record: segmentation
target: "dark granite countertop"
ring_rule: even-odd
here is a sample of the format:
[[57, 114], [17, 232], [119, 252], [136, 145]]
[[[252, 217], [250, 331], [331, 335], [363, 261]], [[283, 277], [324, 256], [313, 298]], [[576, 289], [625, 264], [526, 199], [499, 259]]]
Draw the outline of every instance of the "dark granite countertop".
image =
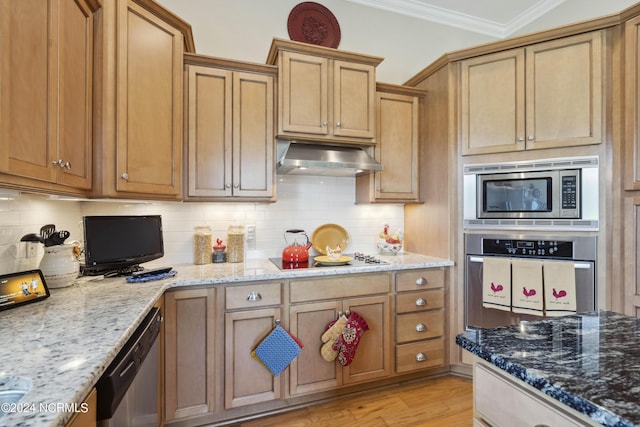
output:
[[557, 400], [605, 426], [619, 427], [640, 426], [640, 319], [608, 311], [599, 311], [496, 328], [468, 331], [456, 337], [456, 344]]

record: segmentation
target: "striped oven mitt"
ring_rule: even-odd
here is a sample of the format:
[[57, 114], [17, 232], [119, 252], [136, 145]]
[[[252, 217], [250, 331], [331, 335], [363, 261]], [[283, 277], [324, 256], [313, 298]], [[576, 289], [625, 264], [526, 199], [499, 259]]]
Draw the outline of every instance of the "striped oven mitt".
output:
[[302, 345], [297, 338], [292, 335], [278, 324], [275, 328], [260, 342], [252, 352], [252, 356], [261, 362], [274, 376], [277, 376], [301, 353]]

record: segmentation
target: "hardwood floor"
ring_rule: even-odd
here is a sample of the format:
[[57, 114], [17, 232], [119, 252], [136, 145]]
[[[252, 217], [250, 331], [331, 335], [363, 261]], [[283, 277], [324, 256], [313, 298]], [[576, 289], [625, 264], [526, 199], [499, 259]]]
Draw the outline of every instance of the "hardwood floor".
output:
[[350, 426], [382, 427], [391, 426], [463, 427], [472, 426], [472, 380], [454, 376], [446, 376], [438, 378], [405, 384], [366, 393], [349, 398], [316, 405], [283, 414], [266, 417], [240, 424], [241, 427], [261, 427], [276, 426], [280, 427], [319, 426]]

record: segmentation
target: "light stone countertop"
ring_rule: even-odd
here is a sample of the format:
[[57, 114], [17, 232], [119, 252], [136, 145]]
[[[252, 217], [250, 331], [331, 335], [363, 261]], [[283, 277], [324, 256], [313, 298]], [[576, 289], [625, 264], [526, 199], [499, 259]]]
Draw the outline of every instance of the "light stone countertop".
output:
[[254, 259], [235, 264], [180, 265], [174, 266], [177, 276], [163, 280], [139, 283], [128, 283], [122, 278], [85, 281], [63, 289], [52, 289], [50, 299], [0, 312], [0, 390], [12, 383], [31, 383], [30, 391], [11, 409], [18, 410], [0, 418], [0, 426], [62, 426], [74, 415], [61, 409], [61, 405], [80, 404], [153, 305], [167, 289], [193, 285], [222, 284], [356, 273], [391, 271], [452, 266], [453, 261], [409, 253], [403, 253], [396, 256], [380, 257], [390, 264], [358, 267], [344, 266], [282, 271], [267, 259]]

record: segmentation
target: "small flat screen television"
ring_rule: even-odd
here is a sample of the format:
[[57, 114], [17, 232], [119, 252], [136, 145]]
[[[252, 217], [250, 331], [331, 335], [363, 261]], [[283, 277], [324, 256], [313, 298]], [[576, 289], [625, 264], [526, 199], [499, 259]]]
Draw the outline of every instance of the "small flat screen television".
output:
[[160, 258], [164, 255], [161, 215], [148, 215], [138, 216], [126, 215], [124, 216], [87, 216], [83, 217], [85, 264], [82, 271], [86, 275], [95, 275], [111, 273], [126, 274], [142, 269], [139, 264]]

